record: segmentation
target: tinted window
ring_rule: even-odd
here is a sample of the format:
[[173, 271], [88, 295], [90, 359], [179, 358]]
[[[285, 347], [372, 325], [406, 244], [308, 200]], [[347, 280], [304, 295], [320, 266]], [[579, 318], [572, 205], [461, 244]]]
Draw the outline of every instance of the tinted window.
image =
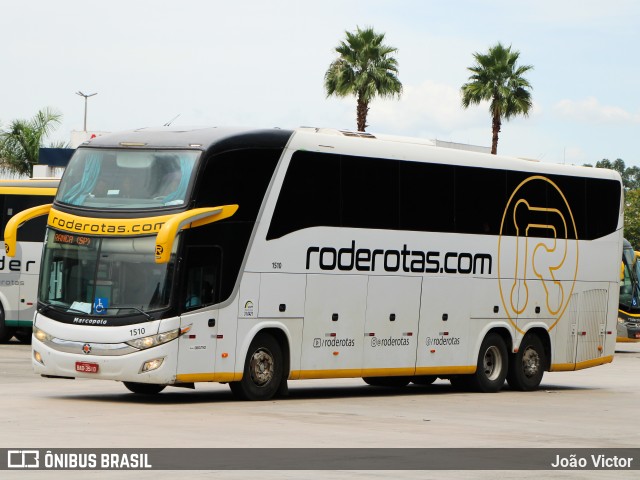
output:
[[200, 308], [207, 305], [218, 303], [220, 295], [220, 271], [222, 254], [220, 247], [207, 245], [201, 246], [195, 246], [191, 245], [186, 249], [185, 262], [185, 270], [186, 280], [183, 284], [185, 289], [181, 294], [181, 303], [180, 307], [186, 310], [190, 310]]
[[585, 225], [584, 238], [598, 238], [606, 235], [616, 230], [618, 219], [618, 215], [620, 208], [621, 190], [620, 183], [611, 180], [591, 179], [586, 179], [585, 204], [585, 211], [588, 212], [585, 219]]
[[[3, 233], [6, 224], [12, 216], [26, 209], [33, 207], [52, 203], [54, 198], [50, 196], [28, 195], [5, 195], [4, 200], [2, 209], [1, 222], [1, 230]], [[18, 241], [43, 242], [47, 217], [48, 216], [44, 215], [24, 223], [18, 230]]]
[[398, 229], [398, 162], [392, 160], [374, 159], [359, 157], [342, 156], [340, 162], [341, 179], [340, 183], [341, 213], [341, 227], [360, 228]]
[[[215, 290], [212, 302], [222, 302], [230, 296], [236, 283], [257, 215], [281, 154], [282, 148], [253, 148], [229, 151], [209, 156], [204, 162], [204, 168], [198, 177], [195, 201], [197, 207], [237, 204], [239, 208], [235, 215], [225, 220], [185, 231], [184, 241], [187, 265], [191, 265], [200, 255], [209, 265], [206, 270], [194, 270], [188, 266], [187, 280], [194, 284], [201, 301], [208, 301], [203, 298], [211, 284]], [[185, 308], [195, 308], [195, 304], [185, 304]], [[182, 295], [192, 294], [194, 292], [183, 292]]]
[[400, 229], [405, 230], [428, 231], [453, 231], [454, 225], [455, 188], [454, 177], [454, 169], [447, 165], [429, 164], [414, 162], [399, 162], [399, 209]]
[[295, 231], [316, 226], [445, 232], [515, 236], [558, 237], [593, 239], [613, 232], [617, 225], [620, 194], [620, 183], [610, 180], [552, 175], [539, 175], [529, 172], [346, 156], [296, 151], [292, 158], [276, 206], [267, 239], [278, 238]]
[[340, 226], [341, 222], [340, 208], [341, 204], [340, 191], [340, 156], [307, 152], [295, 152], [288, 168], [267, 237], [267, 239], [278, 238], [295, 231], [316, 226]]
[[498, 235], [500, 231], [500, 226], [504, 209], [508, 199], [506, 194], [507, 188], [507, 180], [506, 171], [485, 168], [461, 167], [457, 166], [455, 170], [455, 231], [459, 233], [484, 234]]
[[198, 186], [195, 197], [197, 207], [239, 204], [239, 209], [233, 218], [237, 221], [255, 221], [260, 207], [278, 161], [281, 154], [282, 149], [242, 149], [210, 156], [204, 160], [205, 167], [198, 178]]

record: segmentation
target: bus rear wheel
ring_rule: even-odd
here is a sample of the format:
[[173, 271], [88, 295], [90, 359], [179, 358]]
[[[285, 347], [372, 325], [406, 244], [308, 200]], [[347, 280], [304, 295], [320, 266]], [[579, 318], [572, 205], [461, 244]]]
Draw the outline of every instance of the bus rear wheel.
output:
[[527, 334], [523, 339], [518, 352], [512, 355], [507, 376], [507, 382], [512, 389], [522, 391], [531, 391], [537, 389], [541, 382], [544, 372], [546, 361], [546, 357], [542, 342], [538, 336], [534, 334]]
[[506, 345], [502, 337], [496, 333], [490, 333], [484, 339], [481, 345], [478, 357], [476, 373], [469, 378], [470, 384], [473, 390], [485, 393], [494, 393], [499, 391], [504, 384], [508, 369], [508, 357]]
[[165, 387], [165, 385], [153, 384], [142, 383], [134, 382], [123, 382], [126, 388], [132, 392], [136, 394], [149, 395], [154, 395], [160, 393]]
[[284, 364], [282, 350], [279, 344], [272, 335], [265, 333], [260, 333], [254, 339], [250, 345], [245, 362], [242, 380], [228, 383], [235, 397], [245, 400], [257, 400], [261, 401], [271, 399], [279, 390], [284, 377]]
[[390, 376], [392, 377], [363, 377], [364, 382], [372, 386], [393, 387], [398, 388], [407, 386], [411, 381], [409, 377], [404, 377], [400, 376], [396, 377]]

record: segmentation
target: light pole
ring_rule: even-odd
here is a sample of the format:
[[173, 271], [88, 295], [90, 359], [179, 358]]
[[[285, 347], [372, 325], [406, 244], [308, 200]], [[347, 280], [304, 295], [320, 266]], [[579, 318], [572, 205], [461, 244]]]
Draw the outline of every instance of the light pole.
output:
[[75, 93], [80, 96], [84, 97], [85, 101], [84, 116], [84, 126], [83, 131], [87, 132], [87, 98], [90, 97], [97, 95], [97, 91], [96, 93], [88, 94], [84, 94], [83, 92], [79, 91]]

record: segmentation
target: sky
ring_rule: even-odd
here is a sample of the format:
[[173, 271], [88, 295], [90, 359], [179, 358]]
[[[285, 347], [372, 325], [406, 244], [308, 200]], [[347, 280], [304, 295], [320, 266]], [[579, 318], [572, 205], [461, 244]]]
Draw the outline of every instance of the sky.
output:
[[63, 121], [46, 142], [70, 140], [71, 130], [83, 130], [85, 100], [75, 92], [98, 94], [88, 99], [87, 130], [109, 132], [162, 125], [173, 120], [175, 126], [231, 126], [295, 128], [301, 125], [356, 130], [356, 98], [327, 98], [323, 85], [324, 73], [337, 55], [334, 49], [349, 31], [370, 26], [385, 35], [385, 43], [396, 48], [403, 93], [399, 100], [373, 100], [366, 131], [491, 146], [491, 120], [487, 104], [462, 109], [460, 87], [468, 80], [475, 52], [484, 53], [498, 41], [520, 52], [519, 64], [534, 66], [526, 75], [532, 86], [533, 107], [528, 117], [518, 117], [503, 123], [497, 153], [553, 163], [592, 164], [602, 159], [623, 159], [627, 166], [640, 166], [640, 2], [633, 0], [484, 0], [480, 1], [392, 0], [118, 0], [101, 1], [81, 0], [4, 0], [0, 12], [0, 124], [6, 128], [13, 119], [29, 119], [46, 106], [62, 114]]

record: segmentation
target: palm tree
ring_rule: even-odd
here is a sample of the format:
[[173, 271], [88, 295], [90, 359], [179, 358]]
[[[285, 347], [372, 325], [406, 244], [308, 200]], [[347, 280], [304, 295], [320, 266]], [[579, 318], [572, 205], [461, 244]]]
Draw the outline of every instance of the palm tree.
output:
[[395, 53], [398, 49], [382, 44], [385, 34], [378, 34], [371, 27], [361, 30], [358, 26], [356, 32], [346, 32], [346, 41], [341, 41], [335, 50], [340, 56], [332, 62], [325, 74], [324, 83], [327, 96], [335, 95], [341, 97], [355, 95], [357, 99], [357, 131], [365, 131], [370, 102], [375, 96], [386, 97], [399, 97], [402, 91], [402, 85], [397, 77], [398, 69], [397, 61], [391, 54]]
[[43, 144], [44, 139], [61, 123], [62, 115], [49, 108], [41, 109], [31, 120], [14, 120], [6, 130], [0, 130], [0, 168], [10, 172], [31, 176], [34, 164], [38, 164], [39, 149]]
[[498, 135], [501, 129], [502, 118], [508, 120], [512, 117], [521, 114], [527, 117], [532, 104], [531, 95], [528, 89], [532, 88], [529, 82], [522, 76], [534, 67], [530, 65], [518, 66], [516, 65], [520, 52], [511, 50], [511, 46], [506, 48], [499, 43], [489, 49], [488, 54], [474, 53], [476, 64], [467, 69], [473, 73], [469, 78], [469, 82], [464, 84], [461, 89], [463, 107], [467, 108], [473, 104], [477, 104], [485, 100], [490, 101], [490, 112], [492, 116], [492, 154], [497, 154]]

